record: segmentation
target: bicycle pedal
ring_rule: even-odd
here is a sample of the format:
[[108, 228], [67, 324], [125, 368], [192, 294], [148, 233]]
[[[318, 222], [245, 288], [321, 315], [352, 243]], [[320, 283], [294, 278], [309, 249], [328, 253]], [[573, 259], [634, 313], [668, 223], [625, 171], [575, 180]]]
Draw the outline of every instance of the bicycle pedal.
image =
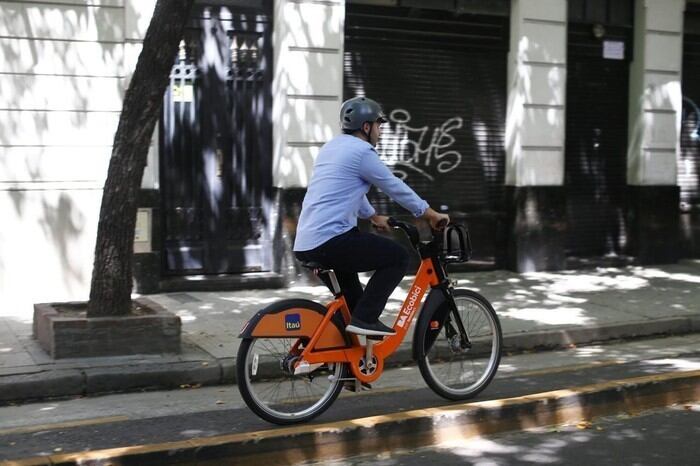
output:
[[294, 368], [294, 375], [301, 375], [310, 373], [318, 368], [324, 364], [322, 363], [317, 363], [311, 364], [306, 361], [302, 361]]

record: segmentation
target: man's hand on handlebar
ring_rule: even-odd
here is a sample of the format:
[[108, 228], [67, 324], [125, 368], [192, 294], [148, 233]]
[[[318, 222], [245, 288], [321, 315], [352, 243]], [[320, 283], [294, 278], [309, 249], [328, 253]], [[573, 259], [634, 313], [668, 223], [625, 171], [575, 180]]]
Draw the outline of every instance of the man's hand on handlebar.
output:
[[378, 230], [383, 232], [387, 232], [391, 230], [391, 227], [388, 222], [389, 217], [380, 215], [374, 215], [369, 219], [374, 227]]
[[428, 208], [422, 216], [421, 218], [425, 219], [429, 222], [432, 229], [435, 230], [441, 230], [449, 224], [450, 220], [449, 216], [446, 214], [439, 213], [432, 209], [433, 208]]

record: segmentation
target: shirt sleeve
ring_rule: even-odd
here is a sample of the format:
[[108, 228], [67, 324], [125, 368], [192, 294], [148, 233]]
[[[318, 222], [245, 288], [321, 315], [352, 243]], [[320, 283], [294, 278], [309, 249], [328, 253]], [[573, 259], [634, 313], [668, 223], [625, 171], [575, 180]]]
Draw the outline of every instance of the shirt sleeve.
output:
[[416, 217], [422, 216], [429, 207], [428, 203], [417, 195], [409, 186], [393, 174], [390, 170], [380, 159], [376, 152], [372, 149], [363, 153], [360, 162], [359, 172], [361, 177], [366, 181], [379, 188], [396, 202], [409, 211]]
[[376, 214], [376, 211], [367, 198], [365, 194], [362, 198], [358, 215], [361, 219], [366, 219], [370, 218]]

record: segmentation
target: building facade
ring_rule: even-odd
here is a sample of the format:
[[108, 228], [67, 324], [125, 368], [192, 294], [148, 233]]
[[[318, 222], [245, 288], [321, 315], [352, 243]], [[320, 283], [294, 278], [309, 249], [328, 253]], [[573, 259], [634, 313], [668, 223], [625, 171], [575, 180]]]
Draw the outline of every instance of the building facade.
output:
[[[386, 163], [434, 206], [469, 224], [475, 247], [474, 267], [527, 271], [568, 268], [588, 263], [659, 263], [700, 256], [700, 88], [692, 77], [700, 64], [700, 4], [684, 0], [214, 0], [197, 2], [174, 64], [143, 180], [134, 249], [137, 292], [281, 285], [297, 271], [290, 251], [299, 210], [318, 149], [338, 132], [337, 113], [343, 99], [364, 94], [382, 102], [389, 117], [378, 151]], [[0, 139], [0, 313], [30, 315], [32, 302], [87, 299], [101, 193], [123, 97], [152, 13], [154, 0], [0, 1]], [[383, 214], [406, 215], [380, 192], [371, 191], [370, 198]]]

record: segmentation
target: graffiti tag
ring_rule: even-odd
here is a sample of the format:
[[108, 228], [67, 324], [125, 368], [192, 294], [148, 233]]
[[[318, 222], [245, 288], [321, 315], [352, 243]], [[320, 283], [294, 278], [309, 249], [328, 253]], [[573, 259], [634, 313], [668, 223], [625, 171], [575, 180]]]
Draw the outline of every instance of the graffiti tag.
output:
[[430, 126], [415, 127], [409, 126], [411, 115], [406, 109], [395, 109], [389, 114], [389, 119], [394, 127], [383, 131], [382, 142], [379, 148], [379, 155], [383, 157], [396, 175], [405, 180], [410, 172], [416, 173], [434, 182], [434, 176], [427, 172], [429, 168], [434, 167], [439, 174], [447, 173], [457, 168], [462, 160], [462, 156], [457, 150], [448, 150], [455, 142], [455, 137], [450, 133], [463, 127], [463, 119], [457, 116], [448, 119], [430, 132]]

